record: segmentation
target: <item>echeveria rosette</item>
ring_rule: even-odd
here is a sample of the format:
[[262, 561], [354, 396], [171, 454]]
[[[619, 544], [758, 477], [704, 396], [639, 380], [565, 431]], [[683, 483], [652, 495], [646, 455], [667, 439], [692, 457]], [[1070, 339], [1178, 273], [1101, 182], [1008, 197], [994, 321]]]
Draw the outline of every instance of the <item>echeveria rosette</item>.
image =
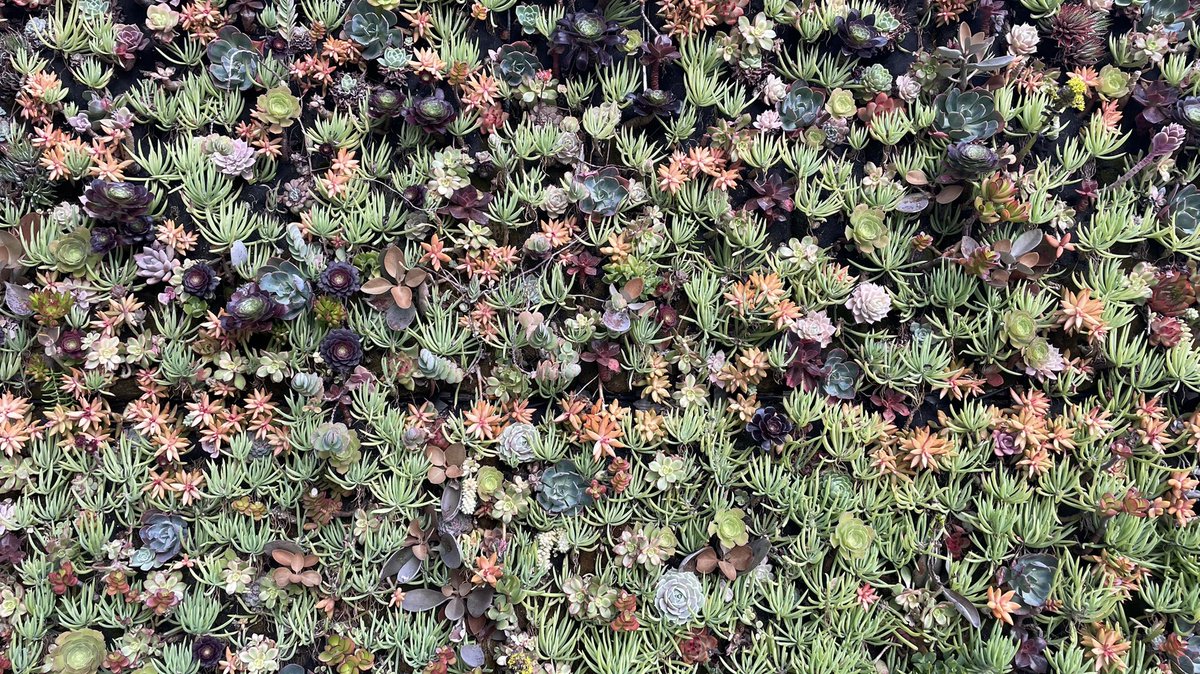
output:
[[361, 363], [364, 354], [363, 350], [362, 339], [358, 334], [349, 329], [337, 328], [329, 331], [322, 340], [319, 349], [323, 360], [335, 371], [343, 374], [351, 371]]
[[158, 568], [178, 555], [188, 530], [187, 523], [177, 515], [153, 513], [144, 518], [142, 526], [139, 530], [139, 537], [144, 546], [135, 551], [131, 561], [132, 566], [146, 570]]
[[457, 110], [452, 102], [447, 99], [443, 90], [437, 89], [431, 95], [413, 98], [403, 112], [404, 119], [407, 123], [418, 127], [427, 133], [434, 134], [442, 134], [446, 132], [448, 125], [457, 117]]
[[257, 331], [270, 329], [273, 321], [283, 316], [286, 311], [285, 307], [274, 300], [271, 295], [265, 292], [255, 283], [247, 283], [235, 290], [226, 305], [225, 313], [222, 317], [222, 329], [229, 331], [237, 331], [242, 330]]
[[874, 530], [868, 525], [851, 513], [843, 512], [840, 516], [830, 537], [831, 545], [838, 550], [839, 554], [850, 559], [859, 559], [867, 555], [871, 548], [875, 534]]
[[972, 142], [960, 142], [948, 146], [944, 165], [945, 174], [953, 178], [971, 180], [995, 170], [999, 164], [1000, 160], [996, 152], [982, 143]]
[[209, 71], [214, 82], [221, 88], [245, 91], [255, 86], [262, 61], [262, 54], [251, 38], [232, 26], [226, 26], [218, 32], [217, 37], [207, 46], [207, 54], [210, 62]]
[[835, 349], [828, 354], [823, 371], [822, 387], [825, 393], [831, 397], [843, 400], [853, 400], [857, 392], [857, 382], [862, 373], [861, 367], [854, 363], [843, 349]]
[[843, 55], [866, 59], [876, 56], [889, 43], [889, 38], [877, 30], [874, 16], [862, 17], [857, 10], [850, 10], [845, 17], [838, 16], [835, 20], [835, 27], [840, 40]]
[[98, 256], [93, 254], [93, 250], [90, 231], [83, 229], [78, 229], [71, 233], [53, 240], [50, 243], [49, 249], [57, 270], [67, 274], [79, 273], [85, 270], [91, 262], [97, 260]]
[[789, 87], [783, 97], [779, 102], [778, 109], [782, 129], [788, 132], [799, 131], [820, 121], [824, 113], [826, 98], [825, 94], [809, 87], [797, 81]]
[[628, 194], [629, 181], [621, 177], [615, 167], [606, 167], [597, 171], [587, 173], [576, 177], [575, 186], [579, 193], [577, 206], [583, 214], [598, 217], [612, 217], [618, 214]]
[[704, 606], [705, 592], [699, 577], [693, 573], [673, 570], [669, 570], [661, 576], [655, 588], [654, 603], [664, 620], [677, 625], [687, 624], [697, 617]]
[[395, 12], [373, 5], [365, 0], [355, 0], [347, 10], [347, 18], [342, 31], [343, 37], [352, 41], [358, 45], [363, 58], [367, 60], [374, 60], [379, 58], [387, 47], [402, 44], [403, 37], [398, 29], [394, 29], [398, 18]]
[[284, 320], [292, 320], [305, 311], [312, 299], [312, 289], [310, 284], [297, 267], [289, 262], [284, 262], [277, 265], [268, 267], [266, 272], [261, 275], [258, 281], [259, 289], [271, 297], [274, 302], [284, 308], [278, 317]]
[[109, 223], [124, 223], [136, 220], [146, 216], [153, 200], [153, 196], [145, 187], [131, 182], [119, 181], [112, 182], [97, 178], [91, 181], [84, 190], [81, 200], [84, 211], [93, 218]]
[[613, 58], [610, 49], [625, 44], [626, 38], [619, 24], [614, 21], [609, 21], [601, 14], [596, 12], [581, 11], [567, 14], [559, 20], [551, 36], [551, 53], [562, 56], [562, 66], [569, 71], [587, 71], [597, 66], [606, 67], [612, 64]]
[[49, 649], [46, 670], [54, 674], [96, 674], [105, 660], [107, 653], [104, 635], [95, 629], [77, 629], [59, 634]]
[[862, 204], [858, 204], [850, 214], [849, 223], [845, 231], [846, 238], [857, 247], [859, 251], [865, 254], [885, 247], [889, 244], [891, 233], [883, 209]]
[[546, 469], [540, 476], [537, 497], [538, 503], [551, 514], [571, 515], [576, 513], [593, 502], [593, 498], [587, 490], [590, 485], [589, 480], [581, 475], [573, 462], [564, 460]]
[[302, 113], [302, 106], [299, 98], [293, 95], [287, 86], [278, 86], [267, 90], [257, 98], [257, 104], [252, 116], [266, 125], [268, 130], [273, 133], [280, 133], [299, 119]]
[[757, 409], [748, 424], [746, 430], [753, 440], [764, 450], [770, 450], [783, 444], [789, 439], [794, 430], [794, 425], [787, 415], [771, 406], [767, 406]]
[[934, 128], [954, 141], [967, 142], [988, 139], [1000, 129], [1003, 119], [995, 109], [995, 103], [990, 94], [978, 91], [965, 91], [955, 88], [938, 95], [934, 102], [935, 109]]
[[739, 546], [746, 545], [749, 541], [749, 533], [745, 521], [745, 513], [741, 508], [718, 510], [709, 526], [708, 531], [710, 535], [716, 535], [724, 549], [730, 549]]
[[530, 423], [517, 422], [509, 425], [502, 431], [498, 439], [497, 451], [500, 459], [512, 466], [516, 466], [531, 461], [535, 458], [532, 443], [536, 441], [539, 434], [537, 428]]

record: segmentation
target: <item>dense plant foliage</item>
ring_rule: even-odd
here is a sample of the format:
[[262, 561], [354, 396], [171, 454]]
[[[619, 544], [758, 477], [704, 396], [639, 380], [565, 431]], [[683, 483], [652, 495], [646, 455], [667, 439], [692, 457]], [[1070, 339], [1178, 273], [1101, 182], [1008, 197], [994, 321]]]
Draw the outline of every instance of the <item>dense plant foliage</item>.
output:
[[538, 3], [517, 0], [0, 0], [0, 476], [0, 672], [64, 674], [650, 673], [1200, 673], [1200, 526], [1196, 522], [1200, 436], [1199, 254], [1200, 32], [1190, 0], [622, 0]]

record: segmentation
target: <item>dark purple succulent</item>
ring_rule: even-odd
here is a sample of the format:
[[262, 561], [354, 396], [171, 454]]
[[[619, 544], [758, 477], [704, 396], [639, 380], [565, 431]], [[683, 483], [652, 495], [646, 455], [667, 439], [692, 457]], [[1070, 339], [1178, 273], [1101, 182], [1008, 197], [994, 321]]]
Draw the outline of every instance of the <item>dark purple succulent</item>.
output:
[[122, 223], [139, 219], [147, 214], [152, 201], [152, 196], [146, 188], [130, 182], [111, 182], [95, 178], [84, 190], [81, 200], [84, 211], [90, 216], [102, 221]]
[[626, 39], [619, 24], [614, 21], [608, 21], [601, 13], [581, 11], [568, 14], [559, 20], [551, 36], [552, 45], [550, 50], [552, 54], [566, 56], [565, 61], [562, 65], [566, 71], [587, 71], [598, 65], [604, 67], [611, 65], [613, 58], [610, 48], [623, 45]]
[[794, 425], [788, 417], [771, 406], [767, 406], [756, 410], [746, 429], [753, 440], [764, 450], [769, 450], [785, 442], [794, 430]]
[[947, 147], [944, 169], [948, 177], [968, 180], [976, 178], [993, 171], [999, 164], [999, 158], [995, 151], [982, 143], [972, 142], [958, 142]]
[[602, 382], [609, 382], [621, 369], [621, 348], [619, 343], [603, 340], [593, 340], [590, 345], [589, 350], [582, 353], [580, 357], [585, 362], [595, 363], [598, 369], [599, 377]]
[[226, 313], [221, 320], [222, 328], [227, 331], [251, 330], [255, 331], [269, 329], [274, 320], [281, 317], [286, 312], [286, 308], [261, 289], [255, 281], [239, 287], [231, 296], [226, 306]]
[[835, 21], [835, 26], [842, 45], [841, 50], [844, 55], [867, 59], [876, 55], [888, 44], [889, 38], [881, 33], [876, 29], [874, 16], [861, 17], [857, 10], [850, 10], [846, 17], [838, 17]]
[[405, 121], [420, 128], [429, 134], [440, 134], [444, 133], [457, 114], [455, 107], [451, 101], [447, 100], [443, 91], [439, 89], [429, 96], [412, 99], [403, 112]]
[[359, 271], [351, 264], [341, 261], [333, 261], [320, 275], [317, 282], [318, 288], [324, 294], [346, 300], [359, 290], [360, 286]]
[[111, 227], [96, 227], [91, 230], [90, 239], [91, 249], [93, 253], [102, 254], [109, 252], [118, 245], [118, 233], [116, 229]]
[[785, 377], [785, 383], [789, 388], [801, 387], [808, 392], [815, 389], [824, 377], [824, 361], [822, 357], [820, 345], [816, 341], [797, 339], [790, 347], [789, 355], [790, 361]]
[[333, 329], [328, 332], [320, 344], [319, 350], [323, 360], [335, 371], [342, 373], [351, 371], [362, 361], [363, 355], [362, 341], [359, 335], [349, 329]]
[[627, 98], [631, 101], [630, 112], [637, 117], [670, 117], [678, 114], [682, 107], [680, 102], [672, 92], [655, 89], [648, 89], [636, 95], [632, 94]]
[[1147, 80], [1138, 83], [1133, 89], [1131, 96], [1145, 107], [1139, 115], [1140, 120], [1152, 126], [1156, 126], [1166, 123], [1172, 118], [1175, 104], [1179, 98], [1178, 89], [1161, 80]]
[[1047, 641], [1042, 637], [1040, 630], [1034, 628], [1027, 631], [1023, 629], [1014, 630], [1014, 635], [1021, 639], [1012, 663], [1020, 673], [1043, 674], [1049, 671], [1049, 664], [1047, 659], [1043, 654], [1048, 645]]
[[0, 537], [0, 564], [6, 564], [14, 566], [22, 563], [26, 556], [23, 539], [13, 532], [9, 532]]
[[221, 281], [216, 272], [209, 264], [200, 262], [185, 269], [182, 276], [182, 288], [187, 294], [204, 299], [210, 299]]
[[121, 222], [117, 229], [117, 241], [119, 245], [127, 246], [151, 244], [155, 239], [154, 221], [148, 216], [142, 216]]
[[752, 209], [761, 211], [766, 217], [776, 221], [786, 221], [795, 206], [792, 197], [793, 189], [785, 184], [778, 174], [773, 174], [763, 181], [752, 181], [751, 186], [758, 196], [751, 199], [749, 204]]
[[662, 66], [667, 65], [682, 58], [681, 54], [668, 35], [664, 33], [658, 35], [652, 40], [648, 40], [641, 45], [641, 54], [640, 59], [643, 64], [650, 67], [650, 88], [659, 88], [660, 76]]
[[57, 339], [56, 346], [64, 358], [75, 360], [81, 360], [86, 354], [86, 349], [84, 346], [84, 340], [85, 334], [79, 330], [68, 330], [61, 333]]
[[372, 117], [384, 119], [397, 118], [405, 113], [405, 97], [398, 91], [385, 87], [379, 87], [372, 91], [368, 100], [369, 111]]
[[217, 667], [225, 653], [226, 644], [220, 639], [210, 635], [203, 635], [195, 639], [192, 649], [194, 659], [202, 668], [209, 669]]
[[488, 193], [481, 192], [473, 186], [467, 186], [453, 192], [447, 203], [437, 211], [441, 214], [448, 215], [460, 221], [473, 221], [482, 225], [490, 224], [490, 217], [485, 210], [494, 197]]

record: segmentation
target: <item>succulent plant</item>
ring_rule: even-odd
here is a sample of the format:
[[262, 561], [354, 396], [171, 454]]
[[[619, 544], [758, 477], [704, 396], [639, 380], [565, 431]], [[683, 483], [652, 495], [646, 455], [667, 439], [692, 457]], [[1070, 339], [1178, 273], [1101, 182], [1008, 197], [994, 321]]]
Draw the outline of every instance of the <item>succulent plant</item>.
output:
[[793, 423], [786, 415], [773, 407], [768, 406], [757, 409], [745, 428], [753, 440], [764, 450], [770, 450], [780, 445], [789, 439], [795, 428]]
[[992, 149], [978, 142], [958, 142], [947, 147], [944, 168], [946, 174], [954, 178], [970, 180], [991, 172], [999, 165], [999, 157]]
[[549, 512], [555, 514], [570, 515], [576, 513], [593, 502], [593, 498], [588, 492], [589, 482], [578, 473], [574, 463], [567, 461], [562, 461], [548, 468], [541, 474], [537, 498], [539, 504]]
[[312, 298], [311, 284], [304, 277], [300, 269], [290, 262], [280, 261], [264, 266], [257, 283], [259, 290], [269, 296], [273, 302], [282, 308], [278, 315], [282, 320], [292, 320], [302, 313], [308, 306]]
[[219, 31], [216, 39], [208, 44], [207, 51], [209, 62], [209, 72], [217, 86], [227, 89], [248, 90], [255, 86], [258, 78], [258, 72], [262, 62], [262, 54], [252, 40], [238, 29], [227, 25]]
[[335, 470], [345, 473], [362, 456], [359, 449], [360, 443], [357, 433], [342, 423], [326, 423], [314, 430], [311, 441], [313, 448], [321, 458], [328, 460]]
[[335, 261], [330, 263], [318, 278], [317, 285], [319, 292], [344, 300], [349, 299], [360, 290], [359, 271], [350, 263], [339, 261]]
[[878, 54], [889, 43], [889, 38], [881, 33], [876, 29], [874, 16], [862, 17], [857, 10], [850, 10], [845, 17], [839, 16], [833, 21], [841, 44], [842, 53], [847, 56], [855, 56], [859, 58], [868, 59]]
[[301, 117], [302, 109], [300, 100], [285, 86], [278, 86], [269, 89], [258, 97], [255, 109], [252, 112], [252, 116], [267, 126], [268, 130], [274, 133], [280, 133]]
[[370, 60], [378, 59], [387, 47], [402, 44], [403, 38], [399, 30], [394, 28], [398, 19], [394, 11], [370, 4], [367, 0], [355, 0], [347, 9], [345, 22], [343, 26], [343, 37], [352, 41], [358, 45], [363, 58]]
[[667, 571], [660, 578], [656, 586], [654, 604], [665, 620], [675, 624], [687, 624], [697, 616], [704, 603], [704, 590], [699, 578], [695, 574], [677, 571]]
[[323, 361], [336, 372], [345, 373], [352, 370], [361, 363], [363, 356], [363, 348], [361, 336], [350, 330], [341, 328], [330, 330], [321, 341], [319, 349]]
[[749, 534], [746, 527], [744, 510], [732, 509], [718, 511], [708, 529], [710, 535], [716, 535], [724, 548], [729, 549], [748, 544]]
[[457, 117], [457, 111], [452, 102], [446, 99], [444, 91], [437, 89], [431, 95], [412, 99], [404, 109], [403, 115], [406, 122], [420, 128], [427, 133], [436, 134], [445, 133], [447, 126]]
[[891, 236], [883, 210], [878, 208], [872, 208], [864, 204], [859, 204], [850, 215], [845, 235], [860, 251], [867, 253], [873, 250], [885, 247], [889, 244]]
[[255, 331], [270, 329], [273, 321], [282, 317], [288, 309], [275, 301], [271, 295], [261, 289], [257, 283], [248, 283], [238, 288], [231, 296], [226, 306], [225, 313], [221, 320], [223, 329], [230, 331], [244, 330]]
[[398, 247], [392, 246], [384, 251], [380, 276], [369, 280], [361, 288], [362, 292], [374, 298], [373, 302], [377, 308], [386, 312], [387, 324], [394, 330], [402, 330], [410, 326], [417, 314], [417, 304], [426, 290], [427, 272], [417, 268], [409, 269], [404, 266], [404, 253]]
[[824, 368], [824, 380], [822, 384], [824, 392], [834, 398], [845, 400], [852, 400], [857, 392], [857, 382], [862, 373], [861, 368], [851, 360], [846, 352], [840, 349], [834, 349], [827, 356]]
[[620, 176], [616, 168], [606, 167], [600, 170], [576, 176], [576, 186], [580, 194], [577, 205], [581, 213], [589, 216], [610, 217], [617, 215], [628, 195], [628, 181]]
[[849, 512], [843, 512], [838, 519], [830, 538], [830, 543], [840, 554], [850, 558], [861, 558], [867, 554], [871, 548], [875, 534], [873, 529]]
[[500, 458], [510, 465], [518, 465], [534, 460], [534, 451], [532, 445], [538, 437], [537, 427], [527, 423], [515, 423], [507, 426], [498, 437], [498, 446], [497, 450]]
[[825, 94], [810, 88], [797, 81], [789, 86], [786, 93], [779, 102], [778, 109], [783, 130], [789, 132], [798, 131], [817, 123], [823, 114], [826, 98]]
[[987, 139], [999, 130], [1002, 119], [995, 110], [993, 99], [989, 95], [976, 91], [964, 91], [957, 89], [953, 89], [938, 95], [934, 102], [936, 109], [935, 128], [955, 141], [968, 142]]
[[529, 43], [520, 41], [501, 46], [496, 55], [497, 72], [509, 87], [517, 87], [528, 78], [534, 78], [542, 66], [535, 52]]
[[129, 182], [111, 182], [100, 179], [95, 179], [89, 183], [81, 198], [83, 209], [88, 215], [102, 221], [114, 223], [127, 223], [147, 216], [153, 197], [146, 188]]
[[569, 13], [560, 18], [551, 36], [551, 53], [562, 56], [562, 66], [571, 71], [587, 71], [597, 66], [606, 67], [612, 63], [613, 58], [611, 50], [625, 43], [626, 38], [617, 22], [607, 20], [603, 15], [595, 12], [579, 11], [573, 13]]
[[50, 648], [47, 660], [47, 670], [56, 674], [95, 674], [103, 663], [107, 652], [103, 634], [93, 629], [79, 629], [59, 634]]

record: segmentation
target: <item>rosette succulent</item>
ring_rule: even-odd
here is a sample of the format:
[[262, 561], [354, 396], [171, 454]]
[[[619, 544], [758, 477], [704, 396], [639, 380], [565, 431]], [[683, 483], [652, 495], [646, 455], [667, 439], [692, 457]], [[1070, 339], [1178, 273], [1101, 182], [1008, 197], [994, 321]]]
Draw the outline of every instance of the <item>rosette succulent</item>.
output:
[[974, 142], [960, 142], [950, 145], [947, 149], [944, 165], [944, 169], [947, 175], [953, 178], [971, 180], [995, 170], [999, 164], [999, 158], [995, 151], [983, 144]]
[[534, 460], [534, 451], [531, 443], [535, 442], [538, 435], [537, 428], [531, 424], [518, 422], [508, 425], [501, 433], [498, 439], [498, 445], [497, 449], [500, 459], [514, 466]]
[[616, 168], [607, 167], [597, 171], [576, 177], [576, 185], [581, 195], [577, 203], [580, 212], [590, 216], [613, 217], [619, 212], [622, 204], [628, 195], [628, 181], [620, 176]]
[[934, 127], [955, 141], [968, 142], [989, 138], [999, 130], [1002, 119], [995, 109], [994, 101], [990, 95], [979, 91], [963, 91], [959, 89], [952, 89], [937, 96], [934, 102], [936, 115], [934, 119]]
[[873, 250], [886, 247], [890, 241], [890, 231], [885, 219], [884, 209], [871, 207], [865, 204], [858, 204], [852, 212], [849, 218], [849, 223], [845, 231], [845, 236], [863, 253], [869, 253]]
[[825, 94], [808, 87], [797, 81], [790, 86], [778, 105], [778, 110], [782, 129], [789, 132], [801, 130], [818, 122], [822, 116], [826, 99]]
[[322, 358], [334, 371], [342, 373], [352, 371], [363, 359], [363, 347], [361, 337], [350, 329], [331, 329], [322, 340], [319, 348]]
[[318, 278], [317, 286], [321, 293], [342, 299], [348, 299], [360, 290], [359, 271], [352, 264], [341, 261], [335, 261], [330, 263]]
[[81, 228], [50, 242], [50, 251], [55, 263], [55, 268], [64, 273], [75, 273], [83, 271], [92, 262], [98, 257], [93, 252], [91, 233], [87, 230]]
[[107, 652], [103, 633], [92, 629], [79, 629], [59, 634], [50, 648], [47, 660], [47, 671], [57, 674], [95, 674], [104, 662]]
[[609, 66], [613, 59], [610, 49], [623, 45], [626, 38], [619, 24], [614, 21], [608, 21], [601, 13], [584, 11], [565, 14], [558, 22], [551, 36], [551, 53], [563, 57], [563, 67], [569, 71], [587, 71], [596, 66]]
[[219, 31], [216, 39], [208, 44], [207, 53], [210, 62], [209, 71], [215, 83], [220, 87], [227, 89], [249, 90], [256, 84], [259, 68], [263, 59], [260, 50], [249, 37], [236, 28], [227, 25]]
[[429, 96], [414, 98], [404, 110], [403, 115], [406, 122], [420, 128], [427, 133], [434, 134], [442, 134], [457, 115], [457, 110], [451, 101], [447, 100], [443, 90], [437, 89]]
[[211, 299], [220, 283], [220, 278], [211, 265], [203, 262], [197, 262], [184, 268], [180, 275], [182, 288], [185, 293], [203, 299]]
[[847, 56], [853, 56], [865, 59], [875, 56], [888, 44], [889, 38], [881, 33], [875, 28], [875, 16], [862, 17], [857, 10], [850, 10], [844, 18], [840, 16], [835, 19], [835, 27], [841, 43], [842, 53]]
[[782, 444], [787, 441], [794, 430], [794, 425], [787, 415], [770, 406], [757, 409], [746, 428], [749, 435], [764, 450], [769, 450]]
[[1195, 186], [1190, 184], [1178, 189], [1172, 196], [1163, 212], [1164, 218], [1171, 222], [1180, 236], [1192, 236], [1200, 232], [1200, 193]]
[[280, 133], [301, 117], [302, 109], [300, 99], [293, 95], [287, 86], [278, 86], [267, 90], [257, 98], [257, 104], [252, 116], [266, 125], [268, 130], [273, 133]]
[[275, 301], [271, 295], [261, 289], [257, 283], [248, 283], [238, 288], [231, 296], [226, 305], [226, 311], [222, 319], [222, 328], [228, 331], [246, 330], [257, 331], [269, 329], [273, 321], [283, 316], [288, 309]]
[[747, 544], [749, 540], [749, 535], [745, 521], [745, 514], [742, 509], [731, 509], [718, 511], [708, 529], [709, 534], [717, 536], [722, 546], [728, 549]]
[[857, 382], [863, 370], [850, 359], [849, 355], [842, 349], [835, 349], [827, 356], [823, 372], [824, 376], [822, 386], [826, 394], [834, 398], [845, 400], [852, 400], [857, 392]]
[[655, 606], [668, 622], [680, 625], [689, 623], [697, 616], [703, 607], [705, 599], [703, 586], [698, 576], [692, 573], [670, 570], [663, 574], [656, 585], [654, 600]]
[[328, 460], [333, 468], [341, 473], [345, 473], [361, 457], [360, 446], [360, 441], [356, 432], [342, 423], [325, 423], [315, 429], [311, 442], [313, 448], [322, 459]]
[[357, 0], [348, 7], [347, 20], [343, 27], [343, 36], [357, 44], [363, 57], [368, 60], [374, 60], [380, 57], [386, 48], [402, 44], [403, 37], [398, 29], [394, 29], [397, 19], [396, 13], [387, 9], [375, 6], [365, 0]]
[[126, 223], [145, 217], [154, 198], [145, 187], [129, 182], [111, 182], [96, 178], [87, 185], [80, 200], [84, 210], [89, 216], [106, 222]]
[[589, 481], [579, 473], [573, 462], [564, 460], [546, 469], [540, 476], [537, 498], [538, 503], [549, 512], [556, 514], [571, 515], [576, 513], [593, 502], [593, 497], [588, 493]]
[[500, 47], [496, 54], [497, 69], [500, 76], [509, 87], [518, 87], [525, 79], [535, 77], [538, 71], [542, 70], [542, 65], [536, 54], [527, 42], [515, 42]]
[[873, 529], [849, 512], [843, 512], [839, 518], [830, 537], [831, 545], [838, 550], [839, 554], [849, 558], [856, 559], [865, 556], [869, 551], [873, 542], [875, 533]]
[[186, 522], [180, 516], [158, 513], [147, 515], [138, 534], [144, 547], [136, 552], [133, 562], [141, 562], [141, 568], [154, 568], [162, 565], [179, 554], [188, 529]]
[[263, 270], [258, 282], [259, 289], [268, 295], [277, 304], [283, 308], [278, 317], [284, 320], [292, 320], [305, 310], [312, 298], [312, 289], [308, 281], [304, 278], [300, 269], [293, 264], [285, 261], [267, 265]]

